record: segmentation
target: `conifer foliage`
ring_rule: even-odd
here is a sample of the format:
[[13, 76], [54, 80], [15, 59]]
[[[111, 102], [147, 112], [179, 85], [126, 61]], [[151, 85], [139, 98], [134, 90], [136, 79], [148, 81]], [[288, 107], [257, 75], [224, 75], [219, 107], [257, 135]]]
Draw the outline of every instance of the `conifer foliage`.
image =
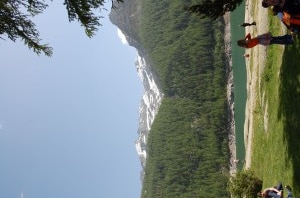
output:
[[229, 184], [229, 189], [233, 198], [247, 197], [251, 198], [255, 198], [257, 197], [257, 193], [261, 190], [262, 186], [262, 180], [261, 180], [254, 175], [254, 172], [247, 170], [243, 170], [245, 171], [239, 172], [234, 176], [231, 177]]
[[141, 198], [173, 198], [220, 197], [225, 198], [230, 196], [227, 188], [229, 180], [229, 149], [228, 138], [230, 127], [228, 120], [228, 109], [226, 95], [227, 68], [224, 50], [224, 22], [222, 18], [214, 20], [207, 18], [199, 20], [199, 17], [183, 11], [182, 9], [186, 1], [176, 0], [142, 0], [142, 15], [139, 30], [139, 37], [151, 64], [151, 69], [159, 81], [160, 88], [164, 94], [164, 98], [150, 130], [147, 141], [147, 158]]
[[241, 0], [205, 0], [201, 2], [201, 3], [188, 6], [185, 6], [184, 9], [198, 15], [202, 18], [208, 17], [214, 20], [221, 16], [222, 16], [227, 12], [229, 12], [235, 10], [238, 5], [243, 1]]
[[[39, 32], [36, 28], [35, 24], [32, 20], [33, 17], [37, 15], [42, 13], [49, 6], [42, 0], [0, 0], [0, 38], [3, 39], [7, 36], [10, 40], [15, 41], [19, 38], [23, 40], [25, 44], [37, 54], [43, 53], [48, 56], [52, 56], [52, 48], [46, 44], [41, 44]], [[83, 26], [88, 37], [92, 37], [95, 33], [97, 29], [101, 24], [99, 21], [101, 17], [99, 14], [104, 5], [105, 1], [103, 0], [65, 0], [64, 4], [67, 10], [68, 16], [70, 22], [76, 20]], [[123, 2], [123, 0], [116, 0], [116, 2]]]

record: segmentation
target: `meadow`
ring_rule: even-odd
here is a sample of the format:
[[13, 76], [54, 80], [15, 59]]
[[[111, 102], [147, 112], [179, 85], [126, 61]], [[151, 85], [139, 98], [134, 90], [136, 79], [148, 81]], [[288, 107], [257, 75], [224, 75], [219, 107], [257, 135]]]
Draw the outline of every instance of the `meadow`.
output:
[[[269, 46], [267, 50], [267, 62], [261, 78], [260, 86], [257, 86], [258, 96], [256, 99], [256, 106], [254, 112], [254, 131], [252, 153], [252, 159], [251, 170], [253, 170], [256, 176], [263, 180], [263, 188], [274, 186], [281, 182], [285, 185], [289, 185], [293, 188], [294, 197], [300, 196], [300, 147], [299, 143], [300, 137], [300, 47], [300, 35], [294, 35], [294, 45], [284, 47], [277, 45]], [[269, 15], [270, 32], [274, 35], [280, 35], [284, 34], [279, 20], [274, 16]], [[255, 68], [255, 65], [250, 66]]]

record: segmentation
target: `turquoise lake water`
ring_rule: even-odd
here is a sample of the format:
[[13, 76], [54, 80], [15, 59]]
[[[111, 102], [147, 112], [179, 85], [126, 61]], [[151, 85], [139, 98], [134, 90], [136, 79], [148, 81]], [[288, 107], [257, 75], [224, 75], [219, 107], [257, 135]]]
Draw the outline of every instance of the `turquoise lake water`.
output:
[[[235, 11], [231, 13], [231, 28], [232, 50], [232, 61], [233, 67], [234, 87], [235, 117], [234, 115], [235, 123], [236, 140], [237, 152], [237, 159], [243, 160], [245, 157], [244, 133], [245, 109], [246, 99], [247, 95], [246, 86], [246, 68], [245, 59], [243, 56], [246, 50], [237, 46], [236, 41], [244, 37], [245, 35], [245, 28], [238, 26], [244, 22], [245, 14], [245, 6], [244, 1]], [[238, 169], [242, 169], [243, 164], [238, 164]]]

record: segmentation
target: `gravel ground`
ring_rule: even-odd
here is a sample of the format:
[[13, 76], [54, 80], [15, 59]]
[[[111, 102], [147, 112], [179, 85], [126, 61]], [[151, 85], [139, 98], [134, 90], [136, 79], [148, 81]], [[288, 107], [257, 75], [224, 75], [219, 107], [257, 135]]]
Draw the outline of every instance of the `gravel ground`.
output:
[[[253, 127], [253, 112], [255, 108], [256, 100], [259, 96], [261, 98], [262, 94], [259, 91], [261, 75], [263, 70], [266, 63], [266, 57], [267, 47], [260, 45], [245, 51], [251, 56], [246, 60], [247, 80], [247, 97], [245, 113], [244, 136], [245, 145], [246, 149], [245, 162], [245, 169], [249, 169], [251, 166], [251, 153], [252, 149]], [[251, 33], [252, 36], [256, 36], [265, 33], [269, 31], [268, 27], [269, 27], [267, 15], [269, 11], [261, 6], [261, 1], [246, 0], [245, 5], [245, 22], [251, 22], [255, 21], [257, 25], [255, 26], [246, 27], [246, 33]], [[265, 105], [265, 110], [267, 109], [267, 105]], [[265, 121], [267, 125], [267, 118]]]

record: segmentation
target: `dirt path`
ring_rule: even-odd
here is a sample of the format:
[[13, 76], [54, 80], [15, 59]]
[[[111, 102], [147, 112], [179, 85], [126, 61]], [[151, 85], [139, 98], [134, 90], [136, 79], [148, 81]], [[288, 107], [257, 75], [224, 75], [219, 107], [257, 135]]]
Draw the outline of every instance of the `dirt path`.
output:
[[[266, 63], [266, 57], [267, 47], [261, 46], [257, 46], [245, 51], [250, 55], [250, 58], [246, 60], [247, 80], [247, 97], [245, 113], [244, 135], [245, 147], [246, 151], [245, 160], [245, 169], [249, 169], [251, 165], [252, 137], [253, 139], [253, 114], [255, 107], [256, 99], [262, 95], [259, 93], [260, 81], [262, 72]], [[245, 22], [251, 22], [255, 21], [257, 25], [255, 26], [246, 27], [246, 33], [251, 33], [252, 36], [254, 36], [265, 33], [269, 31], [268, 27], [269, 27], [267, 18], [268, 10], [264, 8], [260, 5], [260, 1], [255, 1], [247, 0], [245, 4]]]
[[[260, 105], [263, 109], [265, 113], [264, 120], [264, 128], [267, 132], [268, 122], [268, 115], [267, 111], [268, 107], [267, 101], [264, 101], [264, 93], [260, 93], [260, 85], [262, 73], [266, 64], [266, 55], [268, 47], [263, 46], [259, 45], [255, 47], [250, 49], [246, 49], [245, 53], [250, 55], [250, 57], [246, 59], [247, 85], [246, 84], [247, 92], [247, 97], [245, 111], [244, 135], [245, 149], [245, 164], [244, 168], [248, 170], [251, 166], [252, 145], [253, 135], [253, 126], [254, 120], [253, 116], [256, 105], [258, 99], [261, 103]], [[268, 15], [268, 9], [263, 8], [261, 5], [261, 1], [246, 0], [245, 5], [245, 22], [251, 23], [255, 21], [257, 26], [246, 27], [245, 32], [251, 34], [254, 38], [255, 36], [269, 32]], [[235, 134], [232, 134], [230, 139], [231, 155], [231, 173], [234, 173], [236, 170], [236, 163], [232, 162], [235, 160], [236, 154], [235, 139]], [[230, 41], [234, 45], [237, 41]]]

